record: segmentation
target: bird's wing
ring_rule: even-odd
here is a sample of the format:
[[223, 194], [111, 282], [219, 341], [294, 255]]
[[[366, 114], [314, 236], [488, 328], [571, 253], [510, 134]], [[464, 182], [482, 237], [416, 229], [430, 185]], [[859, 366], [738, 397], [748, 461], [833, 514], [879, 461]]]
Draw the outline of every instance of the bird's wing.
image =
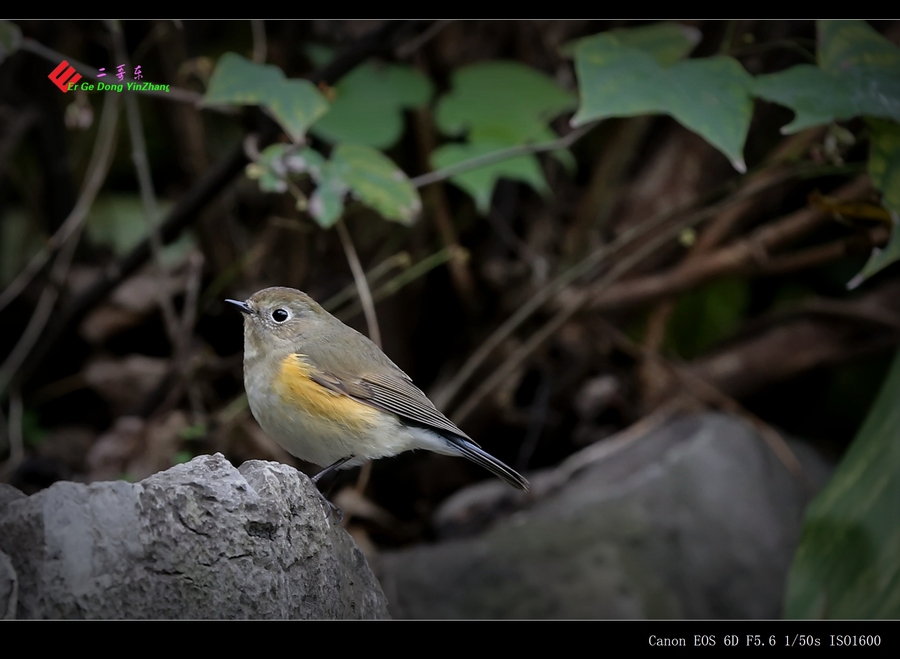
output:
[[439, 431], [443, 431], [473, 441], [441, 413], [425, 395], [422, 391], [415, 386], [405, 373], [397, 369], [398, 374], [369, 374], [356, 378], [343, 378], [331, 373], [318, 369], [310, 376], [313, 381], [331, 390], [348, 396], [360, 402]]

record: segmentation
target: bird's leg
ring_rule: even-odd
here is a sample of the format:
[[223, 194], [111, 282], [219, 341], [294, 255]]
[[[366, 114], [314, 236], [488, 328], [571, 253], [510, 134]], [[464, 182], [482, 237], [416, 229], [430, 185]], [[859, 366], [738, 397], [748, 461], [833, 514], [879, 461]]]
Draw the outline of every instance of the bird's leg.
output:
[[351, 455], [340, 459], [316, 474], [311, 479], [314, 484], [317, 484], [322, 477], [338, 469], [355, 456]]
[[331, 510], [336, 513], [338, 525], [343, 521], [343, 510], [335, 504], [328, 500], [326, 496], [318, 489], [318, 482], [324, 476], [338, 469], [355, 456], [350, 455], [335, 462], [313, 476], [311, 480], [316, 487], [316, 492], [320, 499], [326, 509], [326, 519], [328, 516], [328, 511]]

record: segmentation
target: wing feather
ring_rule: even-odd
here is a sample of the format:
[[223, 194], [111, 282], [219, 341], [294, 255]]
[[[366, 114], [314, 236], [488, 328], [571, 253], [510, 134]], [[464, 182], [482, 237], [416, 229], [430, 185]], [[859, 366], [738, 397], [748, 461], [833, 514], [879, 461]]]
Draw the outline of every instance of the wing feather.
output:
[[360, 402], [434, 429], [473, 441], [438, 410], [422, 391], [415, 386], [405, 373], [397, 369], [400, 376], [393, 374], [368, 374], [362, 377], [349, 380], [319, 370], [311, 376], [314, 381], [336, 392], [349, 396]]

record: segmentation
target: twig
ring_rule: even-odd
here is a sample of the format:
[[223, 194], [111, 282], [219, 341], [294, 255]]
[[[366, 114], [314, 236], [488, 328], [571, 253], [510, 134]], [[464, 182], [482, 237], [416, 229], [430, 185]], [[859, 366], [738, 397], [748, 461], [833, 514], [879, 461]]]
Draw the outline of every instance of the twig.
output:
[[546, 423], [553, 387], [549, 376], [545, 373], [542, 377], [529, 412], [528, 429], [520, 447], [515, 464], [516, 469], [523, 471], [527, 469], [530, 460], [537, 446]]
[[[59, 64], [62, 60], [66, 60], [81, 75], [95, 81], [101, 81], [98, 70], [68, 56], [55, 51], [30, 38], [24, 38], [20, 48], [33, 53], [55, 64]], [[144, 94], [169, 100], [195, 104], [202, 100], [203, 95], [193, 91], [169, 86], [169, 92], [158, 90], [129, 89], [125, 86], [123, 92]], [[214, 111], [232, 112], [229, 110], [224, 110], [211, 107]]]
[[410, 180], [414, 187], [419, 188], [444, 180], [461, 173], [521, 155], [539, 153], [567, 148], [580, 139], [596, 126], [598, 122], [591, 122], [572, 131], [565, 136], [552, 141], [538, 144], [519, 145], [500, 150], [470, 159], [436, 171], [421, 175]]
[[84, 187], [73, 209], [63, 225], [69, 227], [62, 249], [58, 255], [52, 272], [50, 285], [44, 289], [34, 312], [25, 331], [0, 368], [0, 396], [4, 395], [9, 383], [33, 348], [45, 326], [59, 293], [58, 288], [70, 262], [87, 214], [106, 177], [114, 152], [119, 102], [119, 94], [108, 94], [104, 100], [104, 104], [98, 127], [98, 133], [85, 179]]
[[[435, 404], [442, 410], [448, 405], [468, 380], [494, 350], [526, 320], [549, 300], [558, 295], [574, 281], [592, 272], [609, 256], [629, 246], [638, 239], [676, 217], [720, 197], [733, 187], [731, 183], [703, 197], [662, 213], [625, 231], [611, 243], [598, 248], [542, 287], [524, 304], [491, 334], [488, 338], [469, 358], [454, 376], [434, 398]], [[748, 190], [741, 190], [717, 205], [695, 211], [688, 218], [677, 225], [679, 229], [700, 222], [731, 204], [769, 189], [765, 187]], [[801, 173], [802, 167], [784, 173], [784, 181]], [[774, 185], [783, 181], [779, 179], [770, 183]]]
[[789, 254], [772, 257], [758, 264], [758, 272], [767, 275], [782, 274], [807, 269], [840, 259], [848, 255], [869, 253], [873, 247], [881, 247], [887, 243], [890, 234], [886, 227], [879, 226], [871, 229], [863, 235], [855, 235]]
[[[571, 317], [591, 300], [593, 309], [598, 299], [611, 289], [612, 283], [687, 227], [692, 226], [720, 211], [728, 203], [736, 203], [784, 181], [792, 174], [789, 170], [779, 177], [748, 187], [725, 202], [704, 209], [671, 226], [650, 239], [618, 262], [590, 289], [594, 292], [588, 296], [584, 288], [561, 300], [562, 308], [536, 333], [475, 389], [452, 416], [457, 423], [461, 423], [486, 397], [496, 387]], [[785, 219], [776, 226], [767, 225], [754, 234], [759, 244], [766, 245], [783, 244], [798, 238], [822, 218], [811, 216], [809, 209], [803, 209]], [[850, 197], [858, 194], [869, 185], [866, 177], [861, 177], [840, 189], [837, 194]], [[640, 279], [653, 279], [657, 286], [668, 285], [657, 277]], [[534, 297], [515, 314], [533, 305]], [[754, 249], [746, 248], [750, 258], [757, 253]], [[484, 346], [474, 354], [488, 354]], [[496, 341], [499, 330], [490, 337], [489, 341]], [[470, 358], [465, 367], [475, 370], [469, 366], [474, 359]], [[458, 374], [451, 384], [461, 380]], [[630, 281], [616, 288], [625, 288]], [[446, 401], [446, 389], [441, 400]]]
[[[797, 255], [772, 259], [768, 256], [768, 252], [784, 246], [801, 238], [828, 218], [829, 214], [813, 207], [805, 207], [776, 221], [763, 225], [747, 237], [712, 252], [702, 257], [680, 265], [671, 271], [627, 280], [614, 287], [596, 287], [587, 306], [592, 311], [645, 303], [688, 289], [712, 278], [733, 273], [758, 270], [776, 272], [781, 268], [797, 269], [797, 265], [807, 267], [806, 263], [796, 261]], [[871, 186], [867, 177], [860, 177], [833, 193], [836, 199], [850, 199], [863, 193]], [[823, 262], [822, 255], [818, 253], [810, 263]], [[834, 248], [827, 247], [826, 256], [831, 255]], [[821, 248], [811, 248], [815, 251]]]
[[[729, 341], [727, 345], [683, 365], [683, 369], [713, 384], [721, 391], [732, 397], [744, 397], [777, 381], [783, 381], [820, 366], [847, 360], [853, 356], [896, 345], [900, 335], [898, 320], [900, 313], [900, 282], [890, 282], [857, 300], [816, 302], [800, 305], [794, 309], [771, 313], [747, 323]], [[670, 381], [656, 392], [649, 404], [670, 394], [675, 383]], [[826, 313], [828, 318], [816, 318]]]
[[369, 333], [369, 337], [377, 346], [381, 347], [381, 340], [377, 317], [371, 292], [363, 269], [343, 219], [339, 219], [335, 226], [339, 236], [354, 278], [361, 303], [366, 317]]
[[738, 402], [707, 381], [691, 373], [681, 370], [677, 365], [663, 358], [657, 353], [635, 343], [619, 330], [604, 319], [598, 319], [598, 323], [620, 348], [639, 360], [653, 360], [683, 385], [685, 389], [704, 403], [715, 405], [725, 411], [742, 417], [757, 429], [763, 439], [779, 460], [811, 492], [814, 488], [808, 476], [794, 453], [780, 434], [766, 422], [746, 409]]
[[[369, 270], [366, 274], [367, 281], [371, 288], [381, 277], [389, 272], [396, 267], [405, 269], [411, 266], [411, 260], [409, 254], [403, 251], [389, 257]], [[340, 307], [350, 301], [353, 297], [357, 295], [357, 290], [355, 281], [346, 286], [340, 291], [326, 300], [322, 302], [322, 307], [333, 313]]]
[[[490, 392], [498, 386], [545, 341], [551, 336], [583, 306], [590, 297], [582, 290], [564, 300], [563, 307], [539, 330], [511, 355], [467, 397], [451, 417], [459, 424], [480, 404], [485, 400]], [[697, 223], [710, 214], [711, 208], [693, 215], [655, 236], [616, 263], [599, 281], [595, 288], [604, 289], [676, 236], [686, 226]]]
[[[423, 203], [434, 223], [445, 247], [459, 246], [458, 234], [452, 218], [444, 186], [429, 186], [422, 194]], [[414, 111], [414, 124], [420, 167], [426, 172], [431, 170], [430, 157], [437, 145], [433, 118], [429, 108], [423, 107]], [[449, 263], [448, 270], [458, 298], [466, 310], [473, 310], [476, 302], [476, 288], [472, 274], [466, 262], [461, 258], [454, 258]], [[416, 59], [416, 67], [427, 74], [427, 66], [420, 54]]]
[[[167, 272], [163, 258], [163, 243], [159, 230], [159, 207], [154, 188], [147, 155], [141, 118], [136, 98], [132, 95], [126, 95], [124, 100], [132, 148], [132, 156], [138, 180], [144, 213], [148, 228], [149, 240], [153, 257], [160, 275], [160, 283], [166, 280]], [[177, 316], [166, 286], [160, 285], [155, 290], [161, 308], [167, 334], [176, 357], [175, 363], [182, 363], [185, 356], [185, 340], [180, 334]], [[117, 60], [124, 63], [127, 68], [131, 68], [122, 31], [118, 21], [110, 20], [107, 24], [112, 37]]]
[[[47, 242], [30, 260], [26, 265], [0, 294], [0, 312], [21, 293], [50, 260], [52, 256], [74, 233], [80, 229], [87, 216], [88, 211], [93, 202], [93, 195], [89, 198], [79, 199], [69, 216], [60, 226]], [[89, 173], [94, 165], [93, 160], [88, 169]]]
[[252, 61], [256, 63], [264, 63], [266, 59], [267, 49], [267, 45], [264, 21], [255, 19], [251, 21], [251, 27], [253, 43], [253, 48]]
[[412, 55], [440, 33], [445, 28], [455, 21], [451, 19], [435, 20], [431, 26], [424, 31], [419, 35], [402, 44], [396, 48], [395, 53], [397, 59], [404, 59]]
[[[379, 287], [372, 295], [374, 302], [378, 302], [394, 294], [413, 281], [426, 274], [431, 270], [451, 260], [456, 250], [464, 251], [463, 248], [445, 248], [427, 257], [406, 269]], [[335, 314], [339, 319], [346, 320], [356, 315], [362, 309], [358, 302]]]
[[[683, 270], [699, 260], [725, 240], [753, 206], [753, 200], [749, 198], [727, 208], [707, 224], [678, 266], [676, 272]], [[771, 165], [753, 174], [749, 179], [747, 185], [752, 186], [764, 185], [767, 181], [778, 177], [791, 159], [797, 157], [825, 132], [824, 126], [805, 130], [782, 141], [766, 160]], [[675, 308], [675, 300], [665, 299], [650, 314], [646, 323], [644, 346], [651, 351], [658, 351], [664, 339], [669, 319]], [[646, 399], [660, 380], [656, 377], [658, 365], [653, 360], [644, 360], [639, 379], [643, 380], [643, 395]], [[730, 44], [731, 38], [723, 40], [723, 46]], [[733, 29], [735, 21], [728, 23]]]
[[181, 321], [180, 334], [184, 339], [181, 356], [181, 365], [182, 374], [187, 381], [187, 392], [193, 411], [195, 424], [204, 420], [204, 413], [201, 395], [197, 384], [193, 377], [194, 362], [189, 361], [189, 342], [194, 330], [202, 280], [204, 261], [203, 253], [195, 249], [189, 255], [187, 261], [187, 269], [185, 299]]
[[4, 395], [18, 368], [36, 344], [48, 321], [65, 280], [81, 233], [79, 229], [63, 247], [57, 256], [50, 274], [50, 281], [42, 292], [34, 311], [19, 341], [7, 357], [0, 369], [0, 396]]

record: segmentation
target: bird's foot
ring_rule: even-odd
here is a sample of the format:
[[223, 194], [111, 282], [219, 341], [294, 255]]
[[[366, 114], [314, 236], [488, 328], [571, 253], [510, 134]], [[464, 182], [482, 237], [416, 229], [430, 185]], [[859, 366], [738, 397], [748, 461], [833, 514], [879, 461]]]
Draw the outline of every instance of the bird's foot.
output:
[[324, 515], [326, 520], [329, 518], [329, 514], [333, 512], [335, 514], [337, 523], [339, 526], [342, 522], [344, 517], [344, 512], [340, 507], [333, 503], [323, 494], [316, 487], [316, 492], [321, 503], [322, 503], [324, 510]]

